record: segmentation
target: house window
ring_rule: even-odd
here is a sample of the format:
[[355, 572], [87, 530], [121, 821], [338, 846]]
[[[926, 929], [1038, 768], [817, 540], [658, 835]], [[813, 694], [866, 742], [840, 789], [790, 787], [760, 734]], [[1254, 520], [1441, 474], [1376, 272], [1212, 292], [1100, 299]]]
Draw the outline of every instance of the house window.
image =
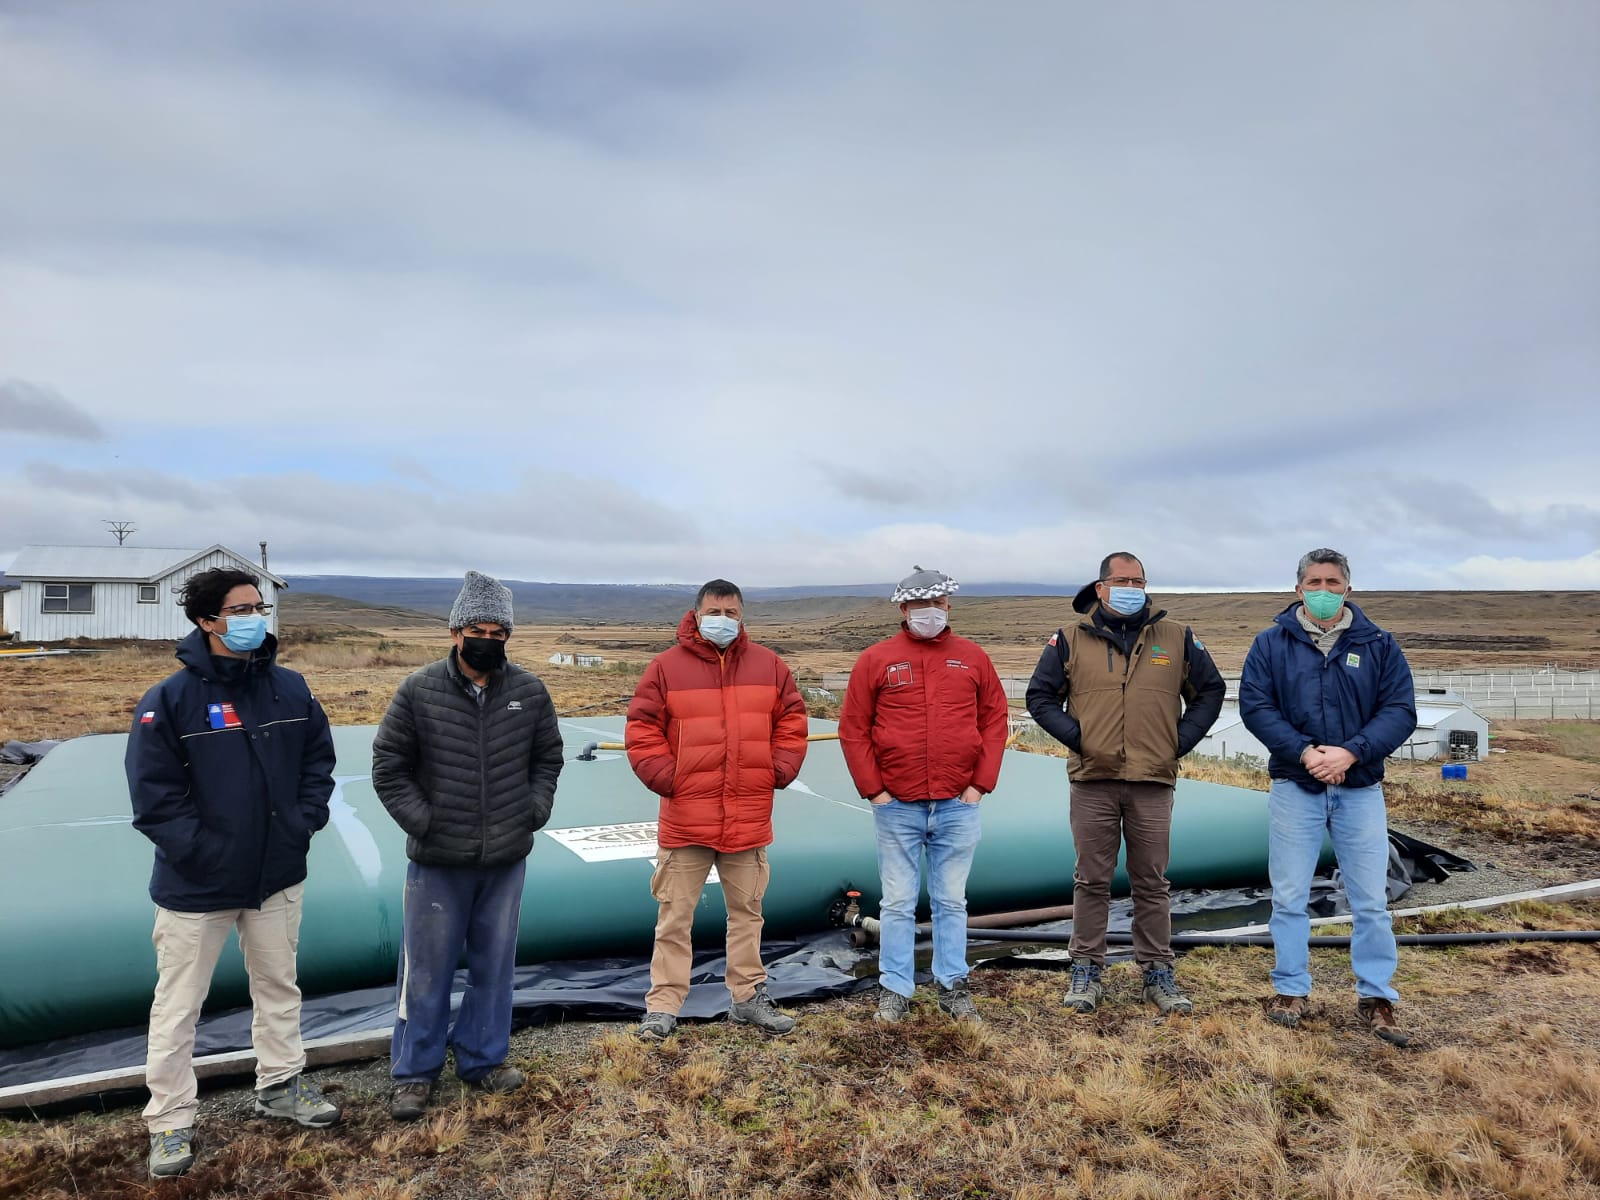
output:
[[140, 584], [138, 598], [139, 603], [159, 603], [159, 590], [158, 585]]
[[41, 613], [64, 613], [83, 614], [94, 613], [93, 584], [44, 583]]

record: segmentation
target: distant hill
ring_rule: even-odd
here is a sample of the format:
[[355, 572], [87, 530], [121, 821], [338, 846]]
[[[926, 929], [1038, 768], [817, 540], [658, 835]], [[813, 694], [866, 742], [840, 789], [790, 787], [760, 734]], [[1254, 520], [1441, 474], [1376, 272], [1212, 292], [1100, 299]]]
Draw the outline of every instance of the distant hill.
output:
[[[578, 584], [504, 580], [512, 590], [518, 622], [533, 624], [598, 622], [603, 623], [675, 620], [692, 603], [698, 584]], [[407, 578], [323, 575], [286, 577], [292, 591], [347, 599], [367, 606], [446, 615], [462, 584], [458, 578]], [[752, 588], [743, 589], [753, 613], [775, 605], [794, 617], [810, 609], [816, 616], [885, 601], [893, 590], [893, 582], [863, 584]], [[1076, 588], [1045, 584], [997, 582], [962, 586], [960, 595], [1053, 596], [1070, 595]]]

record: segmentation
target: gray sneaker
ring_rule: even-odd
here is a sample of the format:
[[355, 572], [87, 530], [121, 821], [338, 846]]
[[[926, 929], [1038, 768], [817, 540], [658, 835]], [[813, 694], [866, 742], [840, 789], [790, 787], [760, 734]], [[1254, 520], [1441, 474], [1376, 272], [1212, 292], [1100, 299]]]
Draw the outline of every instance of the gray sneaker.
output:
[[677, 1015], [664, 1012], [647, 1012], [634, 1033], [641, 1040], [653, 1042], [662, 1042], [674, 1033], [677, 1023]]
[[151, 1178], [164, 1178], [181, 1176], [190, 1169], [195, 1160], [195, 1156], [192, 1127], [162, 1131], [150, 1135], [150, 1150], [148, 1162], [148, 1172]]
[[766, 1032], [777, 1035], [786, 1034], [795, 1027], [795, 1019], [781, 1012], [770, 998], [765, 983], [757, 986], [753, 995], [747, 1001], [735, 1002], [730, 1006], [729, 1017], [731, 1022], [752, 1025]]
[[1063, 998], [1062, 1004], [1080, 1014], [1089, 1014], [1095, 1012], [1103, 995], [1102, 965], [1084, 960], [1077, 960], [1072, 963], [1069, 990]]
[[525, 1074], [518, 1069], [502, 1063], [482, 1076], [467, 1082], [468, 1086], [477, 1090], [492, 1093], [506, 1093], [518, 1090], [526, 1083]]
[[982, 1018], [978, 1012], [966, 976], [956, 980], [948, 988], [936, 983], [939, 1008], [957, 1020], [972, 1023], [982, 1023]]
[[1143, 973], [1143, 999], [1147, 1002], [1154, 1004], [1163, 1015], [1193, 1013], [1193, 1003], [1181, 990], [1176, 983], [1174, 970], [1171, 964], [1159, 963], [1147, 966]]
[[303, 1127], [326, 1128], [338, 1123], [343, 1112], [339, 1106], [325, 1099], [321, 1091], [301, 1074], [282, 1083], [258, 1090], [255, 1094], [255, 1114], [281, 1119], [292, 1120]]
[[880, 992], [878, 1004], [874, 1019], [881, 1022], [890, 1023], [897, 1023], [909, 1014], [911, 1006], [911, 999], [880, 986]]

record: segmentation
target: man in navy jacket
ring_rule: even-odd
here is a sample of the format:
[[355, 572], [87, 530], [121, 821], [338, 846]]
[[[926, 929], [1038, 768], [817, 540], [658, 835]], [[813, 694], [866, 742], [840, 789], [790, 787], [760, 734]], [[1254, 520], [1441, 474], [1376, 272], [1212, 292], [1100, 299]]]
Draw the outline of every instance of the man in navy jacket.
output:
[[153, 934], [159, 976], [150, 1017], [146, 1076], [151, 1098], [143, 1113], [152, 1139], [148, 1170], [154, 1178], [183, 1174], [194, 1162], [193, 1128], [197, 1111], [197, 1086], [192, 1064], [196, 1022], [227, 934], [236, 927], [250, 982], [253, 1045], [257, 1059], [255, 1113], [318, 1129], [337, 1123], [342, 1112], [304, 1078], [296, 952], [310, 837], [328, 822], [335, 756], [328, 720], [300, 675], [275, 664], [277, 641], [268, 631], [257, 577], [245, 571], [215, 567], [187, 580], [180, 601], [196, 627], [176, 648], [182, 668], [146, 693], [137, 706], [125, 758], [135, 825], [156, 847], [150, 894], [157, 907]]
[[1269, 870], [1273, 892], [1271, 931], [1275, 947], [1274, 996], [1268, 1013], [1274, 1021], [1293, 1029], [1304, 1015], [1310, 990], [1308, 895], [1325, 832], [1331, 837], [1348, 896], [1353, 923], [1351, 958], [1361, 1018], [1378, 1037], [1397, 1046], [1408, 1042], [1392, 1008], [1399, 996], [1390, 983], [1398, 962], [1386, 892], [1388, 860], [1387, 817], [1381, 786], [1385, 759], [1409, 738], [1417, 723], [1411, 672], [1397, 641], [1348, 601], [1350, 573], [1347, 557], [1331, 549], [1314, 549], [1298, 565], [1297, 598], [1254, 642], [1243, 666], [1239, 707], [1244, 724], [1269, 750], [1270, 798]]

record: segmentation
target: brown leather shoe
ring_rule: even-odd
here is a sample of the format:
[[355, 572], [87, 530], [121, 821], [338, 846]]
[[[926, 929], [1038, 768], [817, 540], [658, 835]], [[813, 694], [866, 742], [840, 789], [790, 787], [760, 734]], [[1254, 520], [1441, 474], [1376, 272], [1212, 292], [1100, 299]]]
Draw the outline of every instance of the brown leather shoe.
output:
[[1409, 1042], [1409, 1035], [1399, 1025], [1391, 1002], [1382, 997], [1363, 997], [1358, 1004], [1358, 1014], [1366, 1025], [1378, 1038], [1398, 1047], [1406, 1047]]
[[1298, 1028], [1301, 1020], [1308, 1012], [1309, 1004], [1306, 997], [1280, 994], [1275, 994], [1265, 1008], [1271, 1021], [1287, 1028]]

